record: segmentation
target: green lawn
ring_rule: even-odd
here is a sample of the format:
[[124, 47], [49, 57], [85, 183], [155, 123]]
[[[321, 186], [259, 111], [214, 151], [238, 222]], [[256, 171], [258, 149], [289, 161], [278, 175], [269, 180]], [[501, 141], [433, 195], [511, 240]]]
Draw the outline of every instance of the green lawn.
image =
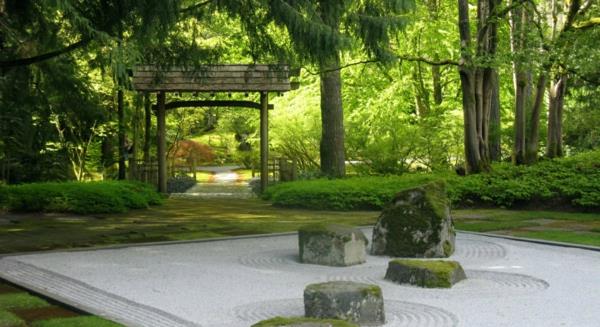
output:
[[74, 326], [83, 327], [118, 327], [122, 325], [98, 317], [76, 312], [62, 306], [50, 303], [44, 299], [8, 284], [0, 280], [0, 327], [23, 327], [27, 326], [48, 327], [63, 327]]
[[536, 211], [489, 209], [478, 209], [474, 210], [456, 210], [453, 215], [457, 229], [469, 231], [494, 233], [498, 234], [572, 243], [600, 246], [600, 213], [583, 213], [548, 211]]
[[5, 253], [129, 243], [199, 239], [206, 238], [291, 231], [295, 231], [301, 226], [316, 222], [343, 223], [353, 225], [367, 225], [375, 223], [378, 213], [361, 211], [355, 212], [317, 211], [277, 208], [264, 201], [253, 199], [214, 199], [208, 200], [170, 199], [163, 205], [141, 210], [133, 210], [125, 214], [84, 216], [53, 214], [26, 214], [18, 215], [12, 214], [0, 216], [6, 223], [0, 225], [0, 251]]

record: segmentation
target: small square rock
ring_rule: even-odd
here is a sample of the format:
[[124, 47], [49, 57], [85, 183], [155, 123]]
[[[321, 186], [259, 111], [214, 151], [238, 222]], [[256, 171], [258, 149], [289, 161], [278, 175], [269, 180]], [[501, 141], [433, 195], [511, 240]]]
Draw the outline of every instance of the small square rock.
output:
[[301, 263], [307, 263], [332, 266], [349, 266], [364, 263], [366, 260], [366, 250], [368, 241], [365, 235], [359, 229], [349, 226], [330, 224], [332, 225], [313, 225], [305, 227], [299, 230], [299, 255]]
[[384, 305], [381, 288], [376, 285], [344, 281], [336, 281], [309, 285], [305, 288], [304, 293], [305, 317], [340, 319], [363, 325], [374, 326], [381, 325], [385, 323]]

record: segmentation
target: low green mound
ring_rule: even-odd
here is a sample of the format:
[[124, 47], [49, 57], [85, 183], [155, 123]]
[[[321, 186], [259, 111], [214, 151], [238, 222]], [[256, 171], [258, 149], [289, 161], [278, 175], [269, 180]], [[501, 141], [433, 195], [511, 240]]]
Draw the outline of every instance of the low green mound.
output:
[[600, 209], [600, 151], [592, 151], [567, 158], [543, 161], [533, 166], [517, 166], [507, 163], [494, 164], [492, 172], [462, 177], [450, 172], [422, 173], [407, 174], [399, 176], [384, 176], [354, 177], [334, 180], [320, 179], [283, 183], [270, 187], [262, 197], [279, 206], [315, 209], [348, 210], [370, 209], [379, 211], [400, 191], [415, 187], [435, 180], [446, 180], [448, 187], [448, 194], [454, 207], [497, 206], [511, 208], [534, 206], [538, 208], [572, 208], [584, 210]]
[[116, 213], [125, 212], [130, 209], [137, 209], [146, 208], [150, 205], [160, 204], [162, 200], [160, 194], [155, 191], [153, 186], [137, 182], [111, 181], [103, 181], [101, 182], [76, 182], [54, 183], [38, 183], [8, 186], [2, 188], [0, 200], [4, 202], [2, 206], [11, 211], [20, 212], [60, 212], [81, 214], [104, 213]]
[[433, 260], [398, 259], [390, 261], [385, 277], [384, 278], [395, 282], [415, 285], [428, 288], [450, 288], [454, 284], [466, 278], [465, 272], [459, 263], [455, 261]]
[[358, 325], [348, 322], [342, 320], [330, 319], [321, 319], [298, 317], [290, 318], [280, 317], [276, 317], [271, 319], [265, 320], [252, 325], [252, 327], [294, 327], [298, 326], [299, 327], [304, 325], [314, 327], [312, 326], [327, 327], [358, 327]]
[[81, 317], [60, 318], [45, 320], [36, 321], [31, 324], [32, 327], [118, 327], [123, 326], [117, 323], [94, 316], [79, 316]]

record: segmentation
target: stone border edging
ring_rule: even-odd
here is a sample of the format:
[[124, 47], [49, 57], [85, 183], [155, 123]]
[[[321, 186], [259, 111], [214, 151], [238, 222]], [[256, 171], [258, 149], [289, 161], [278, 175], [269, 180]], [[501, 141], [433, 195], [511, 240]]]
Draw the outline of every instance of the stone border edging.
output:
[[459, 233], [467, 234], [483, 236], [495, 238], [505, 239], [515, 241], [533, 243], [537, 244], [555, 246], [580, 249], [600, 252], [600, 247], [590, 245], [571, 243], [562, 242], [538, 239], [519, 237], [514, 236], [497, 234], [477, 232], [458, 230]]
[[[93, 251], [120, 249], [134, 247], [187, 244], [198, 243], [223, 241], [228, 240], [239, 240], [253, 238], [262, 238], [286, 236], [297, 234], [297, 230], [292, 232], [284, 232], [261, 234], [257, 234], [234, 236], [229, 236], [199, 239], [152, 242], [130, 243], [126, 243], [110, 245], [75, 248], [57, 249], [42, 251], [23, 252], [0, 254], [0, 259], [8, 257], [62, 252], [70, 252]], [[460, 233], [498, 238], [516, 241], [563, 247], [580, 249], [600, 252], [600, 247], [588, 245], [553, 241], [519, 237], [497, 234], [477, 232], [461, 230], [456, 230]], [[354, 226], [363, 230], [365, 228], [373, 228], [374, 225]]]

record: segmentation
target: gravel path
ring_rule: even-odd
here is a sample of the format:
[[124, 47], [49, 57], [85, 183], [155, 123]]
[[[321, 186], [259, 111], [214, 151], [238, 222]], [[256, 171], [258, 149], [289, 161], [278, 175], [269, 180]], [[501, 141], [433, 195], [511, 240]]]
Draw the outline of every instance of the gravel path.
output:
[[297, 237], [291, 235], [128, 247], [124, 248], [11, 256], [0, 259], [0, 276], [91, 312], [134, 326], [184, 326], [227, 327], [248, 326], [257, 321], [279, 315], [290, 316], [303, 315], [302, 293], [306, 284], [328, 280], [353, 280], [380, 284], [383, 290], [388, 326], [562, 326], [595, 327], [600, 325], [600, 252], [520, 242], [458, 233], [457, 251], [452, 258], [461, 262], [469, 278], [450, 289], [424, 289], [393, 284], [383, 280], [388, 258], [369, 256], [367, 264], [343, 268], [304, 265], [297, 262]]

